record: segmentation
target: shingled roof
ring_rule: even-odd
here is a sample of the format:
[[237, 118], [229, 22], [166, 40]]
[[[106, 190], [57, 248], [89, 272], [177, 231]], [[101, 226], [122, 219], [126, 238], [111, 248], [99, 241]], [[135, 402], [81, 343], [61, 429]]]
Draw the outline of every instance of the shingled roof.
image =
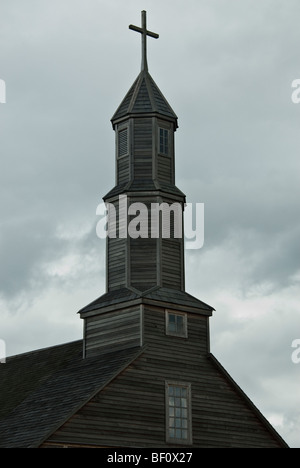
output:
[[192, 313], [207, 315], [208, 316], [212, 315], [214, 308], [184, 291], [166, 288], [158, 286], [144, 292], [140, 292], [127, 288], [121, 288], [117, 290], [107, 292], [83, 308], [79, 312], [83, 316], [95, 310], [118, 306], [126, 307], [130, 301], [131, 304], [139, 304], [162, 305], [176, 308], [180, 305], [183, 309]]
[[113, 352], [105, 355], [87, 359], [82, 359], [82, 340], [68, 343], [7, 358], [6, 363], [0, 366], [0, 448], [26, 448], [37, 447], [51, 434], [98, 392], [107, 385], [123, 370], [141, 354], [141, 348]]
[[121, 103], [111, 120], [114, 127], [115, 122], [129, 115], [135, 115], [149, 113], [156, 113], [173, 120], [174, 118], [176, 127], [177, 127], [177, 116], [163, 95], [151, 76], [147, 70], [142, 70]]

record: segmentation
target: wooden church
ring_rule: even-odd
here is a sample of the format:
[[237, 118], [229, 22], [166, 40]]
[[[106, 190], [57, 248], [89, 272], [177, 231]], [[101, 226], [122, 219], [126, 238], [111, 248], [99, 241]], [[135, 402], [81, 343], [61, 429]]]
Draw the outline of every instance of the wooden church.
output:
[[[6, 364], [0, 365], [0, 448], [102, 448], [106, 447], [151, 448], [287, 448], [285, 442], [210, 352], [209, 337], [209, 320], [214, 309], [185, 291], [183, 236], [175, 236], [175, 216], [170, 216], [170, 236], [165, 236], [160, 228], [156, 237], [143, 232], [138, 236], [128, 236], [127, 225], [117, 222], [116, 235], [107, 236], [107, 292], [79, 312], [84, 324], [84, 335], [82, 340], [26, 353], [8, 358]], [[174, 135], [178, 126], [177, 117], [148, 71], [146, 49], [147, 36], [158, 38], [157, 34], [147, 30], [146, 13], [142, 12], [142, 27], [129, 26], [142, 35], [142, 70], [111, 119], [116, 138], [116, 179], [114, 188], [104, 197], [105, 202], [114, 207], [118, 219], [122, 220], [122, 203], [125, 199], [128, 207], [141, 202], [147, 207], [157, 203], [184, 207], [185, 195], [175, 186]], [[133, 218], [128, 214], [127, 224]]]

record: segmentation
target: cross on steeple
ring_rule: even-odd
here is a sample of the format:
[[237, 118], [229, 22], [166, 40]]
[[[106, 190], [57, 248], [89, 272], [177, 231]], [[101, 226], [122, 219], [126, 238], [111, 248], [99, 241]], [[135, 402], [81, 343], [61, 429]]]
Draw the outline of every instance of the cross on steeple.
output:
[[141, 70], [144, 71], [148, 71], [147, 56], [147, 36], [150, 36], [156, 39], [159, 38], [159, 35], [153, 32], [147, 30], [146, 17], [146, 11], [143, 10], [141, 13], [141, 18], [142, 26], [141, 28], [133, 25], [129, 25], [129, 29], [133, 30], [142, 34], [142, 63]]

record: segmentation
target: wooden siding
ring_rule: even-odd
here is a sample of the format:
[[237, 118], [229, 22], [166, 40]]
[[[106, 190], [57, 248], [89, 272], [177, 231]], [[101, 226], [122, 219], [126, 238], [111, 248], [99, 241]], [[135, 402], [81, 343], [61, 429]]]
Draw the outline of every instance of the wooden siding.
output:
[[162, 286], [164, 287], [176, 289], [182, 289], [182, 277], [183, 273], [182, 256], [182, 241], [175, 239], [162, 239]]
[[108, 238], [107, 244], [107, 273], [108, 291], [115, 290], [126, 286], [126, 239], [112, 238]]
[[125, 156], [117, 160], [117, 184], [121, 184], [126, 182], [130, 180], [130, 163], [129, 156]]
[[149, 289], [157, 284], [157, 250], [158, 240], [149, 238], [145, 239], [139, 238], [137, 239], [130, 239], [130, 284], [137, 289], [143, 291]]
[[188, 339], [165, 336], [165, 317], [163, 309], [146, 308], [144, 314], [144, 337], [147, 347], [142, 355], [105, 388], [93, 398], [54, 434], [48, 440], [44, 445], [53, 444], [70, 446], [78, 444], [99, 447], [181, 447], [166, 443], [165, 420], [165, 381], [185, 382], [191, 384], [193, 447], [208, 448], [234, 447], [239, 448], [267, 448], [280, 447], [279, 443], [261, 422], [253, 409], [226, 377], [213, 364], [207, 356], [207, 317], [188, 315]]
[[140, 346], [142, 333], [141, 326], [141, 316], [140, 307], [124, 310], [96, 316], [85, 319], [85, 353], [86, 357], [105, 352], [112, 352], [116, 350], [120, 350]]
[[172, 182], [172, 162], [170, 157], [158, 155], [158, 171], [157, 169], [158, 175], [158, 179], [159, 181], [164, 183], [171, 184]]
[[147, 180], [152, 179], [152, 149], [153, 143], [152, 122], [152, 118], [142, 118], [134, 120], [134, 158], [133, 162], [134, 166], [134, 179], [145, 179]]

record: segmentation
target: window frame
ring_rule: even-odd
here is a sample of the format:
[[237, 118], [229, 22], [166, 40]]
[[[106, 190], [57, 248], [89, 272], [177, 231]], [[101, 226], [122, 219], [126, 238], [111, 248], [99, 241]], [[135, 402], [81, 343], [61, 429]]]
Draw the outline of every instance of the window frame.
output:
[[[165, 394], [166, 432], [166, 442], [171, 444], [190, 445], [192, 444], [192, 400], [191, 385], [190, 383], [175, 381], [165, 381]], [[169, 419], [174, 417], [176, 420], [176, 416], [170, 414], [169, 393], [169, 388], [172, 387], [178, 388], [178, 387], [186, 389], [187, 393], [187, 417], [183, 419], [187, 419], [187, 438], [178, 438], [170, 436], [170, 431], [171, 427], [169, 423]], [[180, 406], [173, 405], [176, 413], [176, 409], [182, 410], [183, 408]], [[175, 425], [174, 428], [176, 430]]]
[[[158, 152], [160, 155], [170, 157], [170, 129], [165, 127], [161, 125], [159, 125], [158, 128], [158, 147], [159, 151]], [[163, 145], [161, 148], [161, 131], [163, 131], [164, 132], [163, 139]], [[167, 140], [167, 144], [167, 148], [165, 148], [165, 139]], [[165, 137], [165, 132], [167, 133], [167, 139]], [[165, 150], [165, 149], [167, 149], [166, 153]]]
[[[188, 338], [187, 316], [187, 314], [182, 312], [173, 311], [173, 310], [166, 309], [165, 314], [165, 331], [167, 336], [172, 336], [180, 338]], [[176, 317], [181, 316], [179, 317], [183, 317], [183, 331], [181, 332], [176, 331], [178, 330], [172, 331], [169, 328], [169, 317], [170, 315], [174, 315]]]

